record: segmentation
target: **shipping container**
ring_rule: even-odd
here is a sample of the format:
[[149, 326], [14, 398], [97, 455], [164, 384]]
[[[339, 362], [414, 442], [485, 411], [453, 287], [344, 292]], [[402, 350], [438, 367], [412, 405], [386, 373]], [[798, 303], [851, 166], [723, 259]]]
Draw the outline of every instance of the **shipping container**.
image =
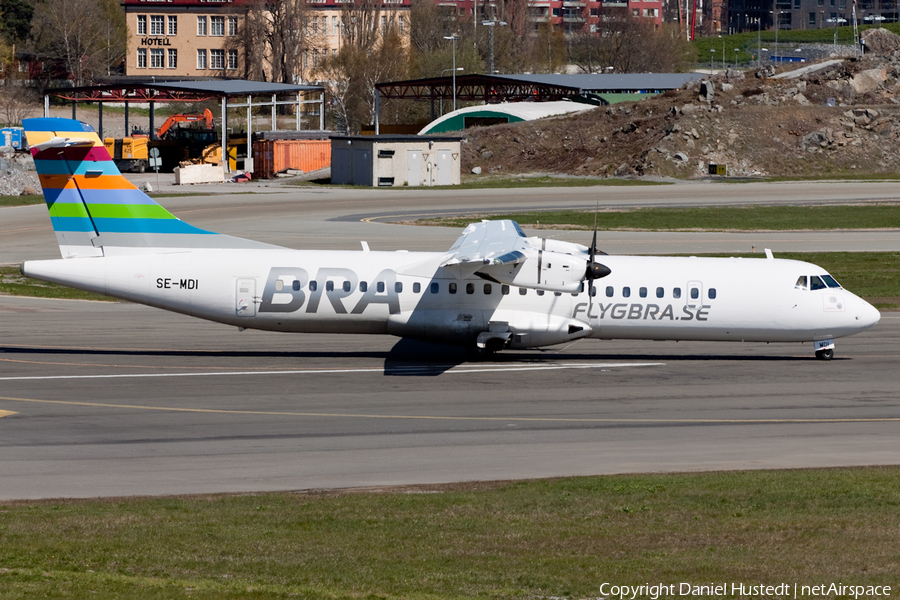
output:
[[273, 178], [276, 173], [291, 169], [307, 172], [316, 171], [331, 166], [331, 143], [328, 139], [320, 140], [262, 140], [254, 142], [253, 146], [254, 160], [254, 178]]
[[13, 148], [16, 150], [25, 150], [24, 137], [24, 129], [19, 127], [8, 128], [0, 129], [0, 146], [8, 146]]

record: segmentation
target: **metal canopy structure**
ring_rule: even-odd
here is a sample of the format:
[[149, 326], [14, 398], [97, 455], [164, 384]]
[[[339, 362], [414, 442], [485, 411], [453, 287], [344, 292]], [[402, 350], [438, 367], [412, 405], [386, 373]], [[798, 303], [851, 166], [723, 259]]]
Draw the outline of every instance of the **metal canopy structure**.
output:
[[[49, 97], [53, 96], [72, 102], [73, 120], [75, 116], [75, 107], [77, 102], [98, 103], [99, 119], [99, 136], [103, 138], [103, 102], [125, 103], [125, 127], [128, 132], [128, 109], [130, 103], [148, 103], [150, 108], [150, 137], [155, 138], [155, 102], [201, 102], [217, 99], [221, 101], [222, 146], [223, 166], [225, 173], [230, 172], [227, 157], [227, 108], [247, 108], [247, 159], [244, 166], [245, 170], [252, 170], [252, 107], [271, 106], [271, 129], [276, 130], [276, 107], [280, 105], [296, 105], [296, 129], [301, 130], [301, 106], [305, 104], [319, 104], [319, 130], [324, 129], [324, 87], [312, 85], [296, 85], [235, 79], [219, 80], [158, 81], [154, 78], [149, 81], [138, 80], [91, 86], [44, 89], [44, 117], [49, 116]], [[245, 102], [228, 104], [231, 98], [246, 98]], [[309, 94], [318, 94], [318, 99], [303, 99]], [[266, 96], [266, 100], [254, 100], [254, 96]], [[278, 100], [288, 95], [293, 97], [289, 100]]]
[[[457, 100], [491, 103], [529, 101], [553, 101], [572, 98], [588, 93], [620, 93], [661, 92], [682, 87], [687, 83], [700, 79], [703, 75], [695, 73], [673, 74], [593, 74], [571, 75], [492, 75], [476, 74], [455, 76]], [[425, 79], [380, 83], [374, 87], [384, 99], [409, 99], [428, 100], [452, 96], [452, 77], [438, 77]]]
[[[696, 73], [663, 73], [659, 74], [587, 74], [565, 75], [548, 74], [504, 75], [471, 74], [455, 76], [455, 94], [457, 101], [480, 102], [487, 104], [530, 101], [543, 102], [582, 98], [587, 100], [588, 96], [605, 93], [657, 93], [682, 87], [686, 84], [700, 79], [704, 75]], [[381, 99], [431, 100], [432, 104], [432, 121], [434, 117], [434, 101], [454, 96], [453, 77], [437, 77], [423, 79], [380, 83], [375, 85], [377, 102]], [[378, 110], [376, 105], [376, 133], [378, 129]]]

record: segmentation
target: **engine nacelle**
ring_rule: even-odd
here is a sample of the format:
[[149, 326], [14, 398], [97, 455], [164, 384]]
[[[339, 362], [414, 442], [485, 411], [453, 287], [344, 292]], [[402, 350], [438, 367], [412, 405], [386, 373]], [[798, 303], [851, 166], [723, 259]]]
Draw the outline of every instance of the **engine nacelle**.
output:
[[546, 346], [570, 342], [590, 335], [593, 330], [587, 323], [574, 319], [537, 313], [514, 311], [496, 311], [490, 318], [487, 330], [479, 335], [479, 346], [488, 348], [491, 340], [502, 340], [502, 346], [515, 349]]
[[505, 265], [489, 265], [477, 271], [499, 282], [514, 286], [565, 293], [574, 293], [581, 290], [586, 266], [584, 258], [558, 252], [539, 250], [516, 264]]

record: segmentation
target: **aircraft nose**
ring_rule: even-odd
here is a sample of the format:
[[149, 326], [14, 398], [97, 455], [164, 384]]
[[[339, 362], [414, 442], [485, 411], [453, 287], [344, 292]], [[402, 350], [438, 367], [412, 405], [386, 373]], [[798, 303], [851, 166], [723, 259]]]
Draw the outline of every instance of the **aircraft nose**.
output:
[[867, 329], [877, 324], [880, 320], [880, 312], [873, 306], [865, 300], [859, 299], [859, 306], [856, 312], [856, 322], [860, 327], [862, 329]]

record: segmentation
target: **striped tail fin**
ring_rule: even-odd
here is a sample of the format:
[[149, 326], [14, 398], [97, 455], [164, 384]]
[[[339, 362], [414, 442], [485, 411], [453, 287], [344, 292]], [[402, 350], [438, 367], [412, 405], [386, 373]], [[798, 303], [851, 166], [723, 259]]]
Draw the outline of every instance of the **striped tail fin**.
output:
[[213, 248], [274, 248], [272, 246], [203, 230], [181, 221], [122, 176], [99, 137], [90, 125], [75, 120], [59, 118], [24, 119], [23, 124], [63, 258], [166, 252], [178, 249]]

